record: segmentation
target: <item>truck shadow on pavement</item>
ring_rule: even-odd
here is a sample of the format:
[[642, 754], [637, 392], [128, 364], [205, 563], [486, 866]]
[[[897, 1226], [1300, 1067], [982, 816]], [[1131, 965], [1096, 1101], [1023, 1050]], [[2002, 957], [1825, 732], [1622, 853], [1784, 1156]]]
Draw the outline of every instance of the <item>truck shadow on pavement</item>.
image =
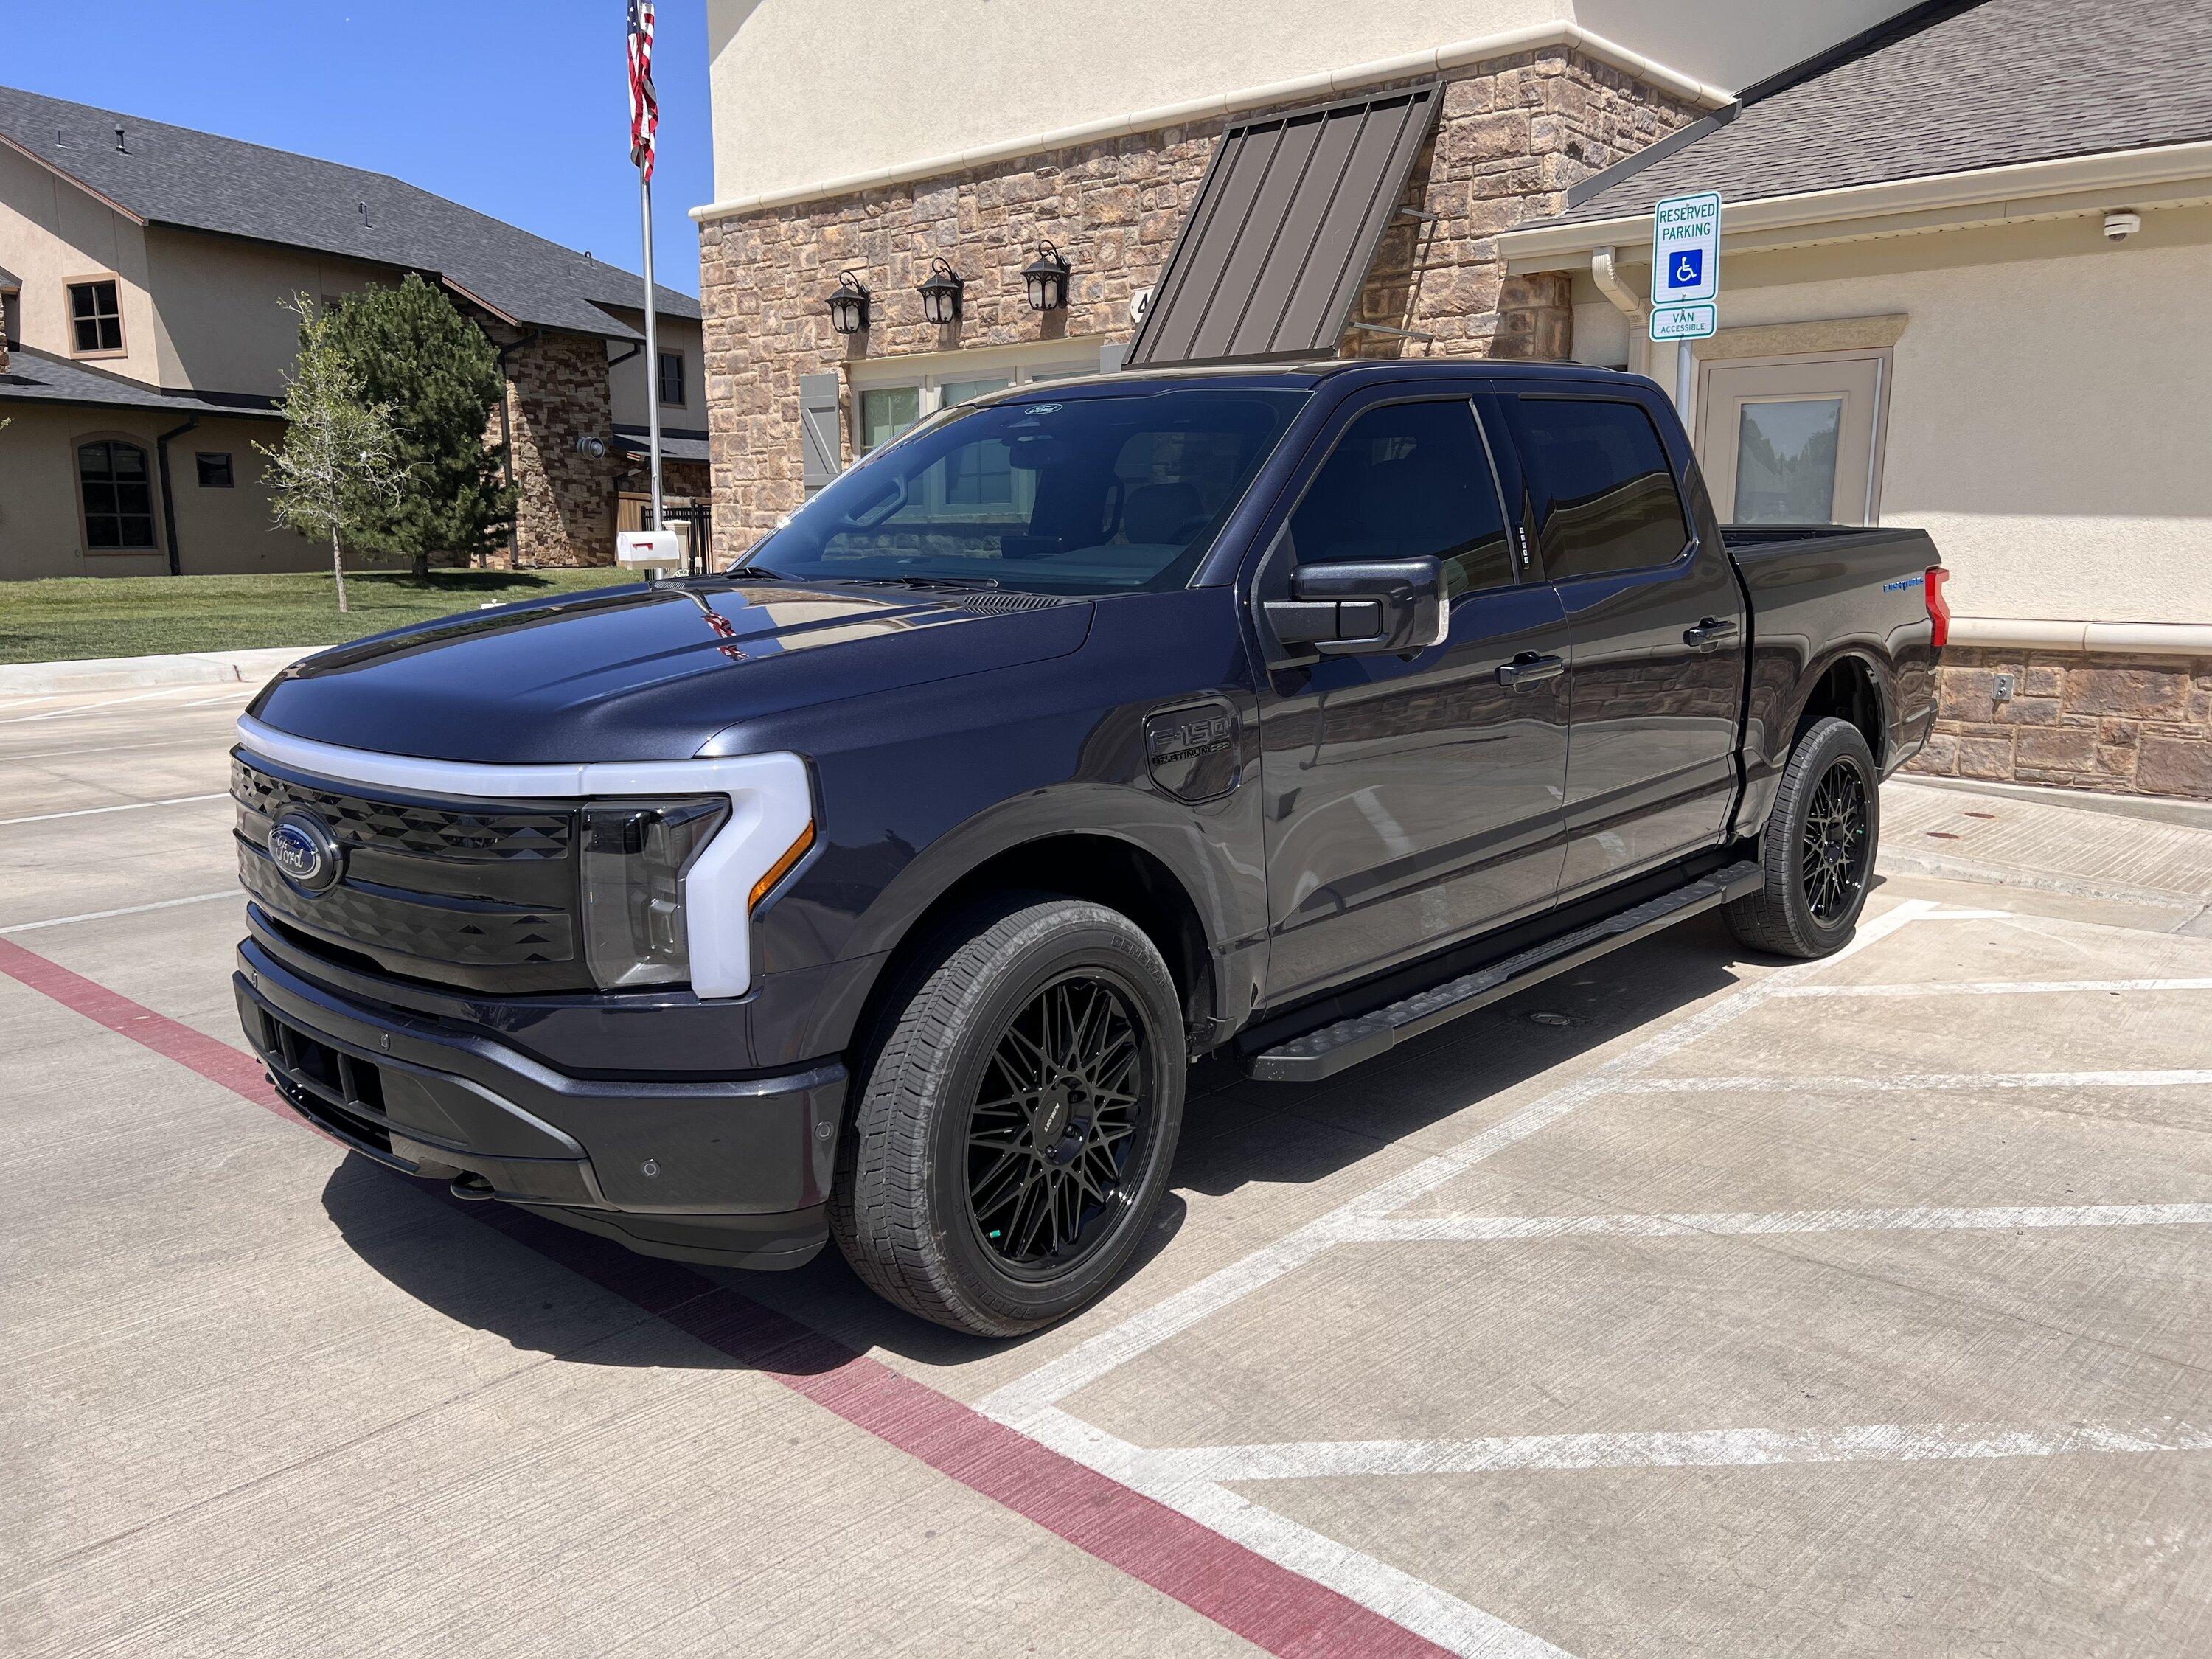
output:
[[[350, 1155], [333, 1171], [322, 1194], [325, 1209], [356, 1255], [400, 1291], [459, 1322], [498, 1335], [515, 1347], [577, 1363], [691, 1369], [744, 1367], [795, 1376], [831, 1370], [873, 1348], [928, 1366], [957, 1366], [1028, 1340], [988, 1343], [941, 1328], [883, 1303], [861, 1284], [831, 1247], [800, 1270], [756, 1274], [653, 1259], [505, 1204], [456, 1200], [438, 1188]], [[1646, 1030], [1736, 981], [1742, 954], [1717, 916], [1699, 919], [1474, 1014], [1338, 1078], [1315, 1085], [1255, 1085], [1223, 1060], [1194, 1067], [1171, 1188], [1124, 1277], [1139, 1274], [1191, 1219], [1185, 1194], [1218, 1199], [1254, 1186], [1293, 1189], [1328, 1180], [1364, 1158], [1635, 1030]], [[1311, 1204], [1284, 1198], [1282, 1232], [1310, 1218]]]

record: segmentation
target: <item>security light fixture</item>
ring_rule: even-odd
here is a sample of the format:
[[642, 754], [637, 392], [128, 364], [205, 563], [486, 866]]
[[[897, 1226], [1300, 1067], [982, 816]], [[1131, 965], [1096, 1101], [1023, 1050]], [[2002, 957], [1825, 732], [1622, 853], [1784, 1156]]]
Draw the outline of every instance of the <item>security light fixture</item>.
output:
[[945, 325], [958, 321], [963, 315], [963, 294], [966, 283], [941, 257], [933, 260], [930, 276], [918, 286], [926, 320], [933, 325]]
[[869, 325], [870, 291], [854, 271], [846, 270], [841, 274], [840, 283], [829, 298], [827, 303], [834, 331], [840, 335], [848, 336], [865, 331]]
[[1037, 258], [1023, 270], [1029, 306], [1036, 312], [1047, 313], [1062, 308], [1066, 303], [1070, 264], [1048, 240], [1039, 245]]

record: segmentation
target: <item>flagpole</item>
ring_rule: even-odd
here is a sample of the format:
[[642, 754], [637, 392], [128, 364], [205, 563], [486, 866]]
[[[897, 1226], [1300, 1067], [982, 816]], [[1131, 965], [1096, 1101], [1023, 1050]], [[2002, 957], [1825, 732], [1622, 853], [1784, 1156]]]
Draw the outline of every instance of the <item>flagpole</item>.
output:
[[648, 529], [658, 531], [664, 527], [663, 483], [654, 276], [653, 211], [649, 175], [641, 174], [645, 303], [645, 372], [649, 437], [650, 501]]

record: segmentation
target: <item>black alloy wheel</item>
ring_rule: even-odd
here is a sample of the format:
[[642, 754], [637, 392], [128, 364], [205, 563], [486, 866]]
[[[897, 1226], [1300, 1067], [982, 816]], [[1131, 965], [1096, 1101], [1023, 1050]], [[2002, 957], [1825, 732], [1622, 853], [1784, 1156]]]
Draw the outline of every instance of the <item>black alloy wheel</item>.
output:
[[1823, 772], [1809, 805], [1801, 842], [1801, 874], [1808, 908], [1818, 923], [1830, 927], [1853, 908], [1863, 893], [1871, 860], [1867, 810], [1868, 791], [1863, 772], [1853, 759], [1838, 758]]
[[1181, 1121], [1187, 1071], [1186, 1008], [1158, 945], [1127, 915], [1097, 902], [1030, 891], [988, 897], [945, 923], [894, 975], [872, 1029], [854, 1055], [857, 1098], [840, 1146], [829, 1218], [842, 1250], [864, 1283], [895, 1304], [951, 1328], [984, 1336], [1016, 1336], [1065, 1317], [1108, 1290], [1144, 1244], [1165, 1194]]
[[1740, 941], [1757, 950], [1802, 959], [1826, 956], [1847, 943], [1871, 891], [1881, 826], [1880, 772], [1865, 735], [1850, 722], [1830, 715], [1813, 721], [1794, 744], [1759, 840], [1762, 886], [1728, 904], [1728, 921]]
[[1048, 984], [1008, 1022], [991, 1054], [971, 1115], [967, 1138], [969, 1217], [984, 1246], [1018, 1273], [1057, 1276], [1099, 1248], [1132, 1200], [1127, 1173], [1140, 1165], [1150, 1126], [1143, 1031], [1122, 993], [1105, 979], [1078, 973]]

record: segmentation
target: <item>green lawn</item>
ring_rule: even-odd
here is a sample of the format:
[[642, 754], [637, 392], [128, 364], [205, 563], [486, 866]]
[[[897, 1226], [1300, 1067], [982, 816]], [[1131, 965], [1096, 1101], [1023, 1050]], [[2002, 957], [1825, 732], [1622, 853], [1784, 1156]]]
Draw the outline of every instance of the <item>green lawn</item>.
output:
[[349, 613], [337, 611], [330, 574], [86, 578], [0, 582], [0, 664], [260, 647], [337, 644], [388, 629], [486, 605], [556, 595], [635, 579], [611, 568], [522, 571], [437, 571], [422, 581], [404, 573], [348, 574]]

